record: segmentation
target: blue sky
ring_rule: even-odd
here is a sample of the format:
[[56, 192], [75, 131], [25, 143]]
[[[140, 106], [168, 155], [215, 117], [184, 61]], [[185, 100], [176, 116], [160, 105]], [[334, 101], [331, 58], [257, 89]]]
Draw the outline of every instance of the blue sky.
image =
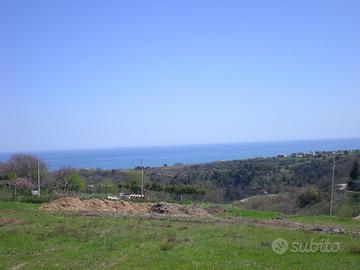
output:
[[210, 1], [120, 1], [70, 0], [38, 1], [0, 0], [0, 152], [14, 151], [187, 144], [330, 138], [360, 137], [359, 117], [360, 113], [360, 1]]

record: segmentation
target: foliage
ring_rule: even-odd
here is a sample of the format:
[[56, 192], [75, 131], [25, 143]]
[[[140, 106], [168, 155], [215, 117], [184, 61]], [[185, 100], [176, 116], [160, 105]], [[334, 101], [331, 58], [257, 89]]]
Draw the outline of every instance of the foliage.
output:
[[3, 174], [10, 173], [8, 172], [15, 173], [17, 177], [25, 177], [31, 179], [36, 179], [37, 175], [37, 171], [38, 163], [41, 173], [43, 173], [42, 178], [46, 177], [47, 168], [46, 164], [35, 156], [27, 154], [15, 154], [10, 157], [10, 158], [6, 164], [6, 166], [2, 167], [2, 170], [4, 170]]
[[358, 179], [359, 175], [360, 175], [359, 164], [358, 160], [355, 160], [352, 166], [351, 170], [349, 174], [349, 176], [351, 180], [355, 180]]
[[299, 195], [298, 200], [300, 205], [303, 206], [307, 205], [314, 202], [315, 200], [319, 198], [320, 193], [319, 192], [315, 186], [309, 186]]
[[349, 181], [348, 184], [348, 188], [350, 191], [359, 192], [360, 192], [360, 181]]
[[360, 182], [359, 178], [360, 172], [358, 159], [354, 160], [354, 161], [349, 174], [348, 189], [351, 191], [360, 192]]
[[131, 170], [127, 172], [127, 173], [124, 186], [125, 188], [133, 193], [139, 193], [141, 190], [140, 182], [141, 176], [141, 172], [138, 170]]
[[19, 178], [19, 180], [18, 178], [14, 184], [17, 190], [18, 189], [22, 189], [31, 190], [35, 188], [35, 186], [31, 180], [29, 179], [23, 178]]
[[25, 203], [30, 203], [39, 204], [48, 202], [54, 199], [55, 197], [53, 195], [49, 195], [33, 196], [29, 195], [31, 196], [18, 196], [17, 201]]
[[106, 180], [102, 185], [103, 192], [107, 194], [113, 193], [112, 194], [119, 192], [118, 191], [117, 187], [113, 184], [111, 180]]
[[15, 172], [10, 172], [12, 171], [8, 172], [4, 175], [3, 179], [8, 181], [12, 181], [16, 180], [17, 176]]
[[66, 176], [65, 177], [65, 187], [67, 190], [76, 191], [78, 192], [84, 190], [85, 186], [85, 182], [84, 179], [77, 174], [71, 174]]

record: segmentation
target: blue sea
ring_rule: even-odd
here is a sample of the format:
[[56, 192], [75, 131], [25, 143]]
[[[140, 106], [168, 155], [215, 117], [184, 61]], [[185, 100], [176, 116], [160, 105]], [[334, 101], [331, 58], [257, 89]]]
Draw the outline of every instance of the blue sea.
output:
[[[75, 150], [50, 151], [34, 152], [24, 152], [33, 154], [44, 160], [51, 171], [65, 166], [69, 166], [77, 168], [91, 168], [114, 169], [120, 168], [124, 169], [133, 168], [139, 165], [141, 157], [144, 161], [144, 166], [151, 166], [149, 167], [162, 166], [165, 164], [172, 165], [176, 163], [190, 164], [203, 163], [221, 160], [234, 160], [258, 157], [268, 157], [275, 156], [279, 154], [289, 154], [297, 152], [325, 151], [348, 150], [360, 149], [360, 138], [355, 139], [342, 139], [320, 140], [264, 142], [242, 143], [216, 144], [200, 145], [172, 146], [138, 147], [103, 149]], [[0, 153], [0, 161], [5, 162], [13, 153]]]

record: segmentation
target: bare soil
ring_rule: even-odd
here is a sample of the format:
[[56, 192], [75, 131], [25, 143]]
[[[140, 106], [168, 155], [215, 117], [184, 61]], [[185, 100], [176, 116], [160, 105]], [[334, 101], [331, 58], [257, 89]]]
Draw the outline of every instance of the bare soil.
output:
[[21, 220], [13, 218], [6, 218], [2, 217], [4, 218], [0, 218], [0, 227], [10, 224], [18, 225], [23, 224], [28, 224], [28, 222]]

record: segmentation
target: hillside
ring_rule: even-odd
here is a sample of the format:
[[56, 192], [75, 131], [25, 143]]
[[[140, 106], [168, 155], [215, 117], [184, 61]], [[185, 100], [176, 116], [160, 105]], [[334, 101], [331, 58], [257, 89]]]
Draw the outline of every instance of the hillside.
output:
[[207, 199], [212, 200], [228, 201], [239, 200], [251, 196], [267, 193], [272, 194], [291, 190], [291, 188], [302, 187], [309, 185], [317, 185], [323, 193], [329, 191], [329, 185], [331, 179], [333, 160], [336, 159], [336, 164], [335, 179], [336, 183], [343, 183], [347, 182], [350, 168], [354, 160], [360, 157], [360, 151], [352, 152], [322, 153], [315, 156], [308, 155], [303, 157], [290, 156], [290, 157], [259, 158], [233, 161], [217, 162], [196, 165], [153, 168], [149, 168], [147, 171], [152, 181], [163, 183], [172, 183], [197, 184], [207, 187], [208, 192]]

